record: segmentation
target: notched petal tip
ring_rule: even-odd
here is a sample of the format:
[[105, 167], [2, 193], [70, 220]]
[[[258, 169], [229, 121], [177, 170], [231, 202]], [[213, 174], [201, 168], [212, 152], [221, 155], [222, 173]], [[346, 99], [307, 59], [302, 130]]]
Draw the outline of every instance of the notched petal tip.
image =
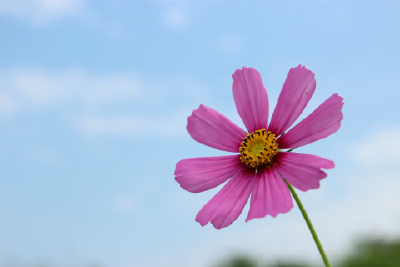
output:
[[[308, 77], [315, 77], [315, 73], [311, 70], [305, 67], [307, 66], [300, 64], [298, 66], [290, 69], [289, 72], [289, 73], [292, 72], [292, 73], [294, 72], [301, 73], [303, 75], [308, 75], [306, 76], [311, 75]], [[288, 75], [289, 77], [289, 74]]]
[[342, 108], [344, 104], [343, 100], [345, 99], [337, 94], [339, 93], [333, 93], [335, 94], [331, 94], [333, 95], [326, 100], [331, 100], [333, 102], [340, 103], [341, 105], [340, 107]]
[[290, 69], [291, 70], [295, 70], [297, 69], [303, 71], [308, 72], [314, 75], [315, 76], [314, 72], [307, 68], [306, 67], [305, 65], [299, 64], [298, 66]]

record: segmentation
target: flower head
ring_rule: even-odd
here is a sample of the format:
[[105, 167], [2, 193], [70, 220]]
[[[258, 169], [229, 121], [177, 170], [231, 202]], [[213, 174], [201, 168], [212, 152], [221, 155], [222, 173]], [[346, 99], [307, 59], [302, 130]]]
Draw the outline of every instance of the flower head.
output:
[[269, 104], [267, 92], [264, 88], [260, 74], [254, 69], [244, 67], [233, 74], [233, 94], [238, 113], [247, 129], [247, 133], [214, 109], [201, 105], [188, 118], [187, 130], [194, 140], [211, 147], [229, 152], [238, 153], [234, 155], [185, 159], [178, 162], [175, 171], [175, 179], [183, 189], [193, 193], [198, 193], [214, 188], [227, 181], [223, 188], [200, 210], [195, 219], [203, 226], [210, 221], [217, 230], [228, 226], [238, 218], [251, 195], [250, 208], [246, 221], [256, 218], [262, 218], [268, 215], [275, 217], [280, 213], [286, 213], [293, 208], [292, 198], [283, 177], [296, 188], [302, 191], [319, 188], [320, 180], [328, 176], [321, 168], [330, 169], [334, 167], [333, 161], [309, 154], [283, 152], [282, 149], [291, 149], [305, 145], [327, 137], [339, 129], [343, 116], [342, 112], [343, 98], [334, 94], [297, 125], [288, 130], [303, 111], [316, 89], [316, 83], [313, 72], [300, 65], [290, 70], [280, 95], [269, 126], [268, 121]]

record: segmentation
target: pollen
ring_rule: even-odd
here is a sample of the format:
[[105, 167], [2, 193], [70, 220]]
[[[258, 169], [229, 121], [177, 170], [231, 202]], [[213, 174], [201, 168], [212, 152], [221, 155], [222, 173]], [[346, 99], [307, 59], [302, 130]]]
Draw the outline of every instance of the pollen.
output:
[[241, 155], [240, 159], [242, 163], [246, 164], [250, 168], [257, 168], [262, 166], [269, 167], [271, 166], [271, 161], [273, 157], [277, 152], [278, 148], [278, 144], [276, 143], [276, 139], [275, 135], [268, 131], [267, 133], [265, 129], [261, 129], [249, 134], [245, 138], [244, 137], [239, 150]]

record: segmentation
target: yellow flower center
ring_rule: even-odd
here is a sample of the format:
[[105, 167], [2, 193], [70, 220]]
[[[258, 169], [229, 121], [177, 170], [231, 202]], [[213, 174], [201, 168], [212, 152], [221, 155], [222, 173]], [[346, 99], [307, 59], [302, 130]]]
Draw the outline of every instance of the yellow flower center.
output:
[[250, 168], [256, 168], [262, 166], [270, 167], [270, 163], [272, 158], [277, 152], [278, 146], [275, 135], [270, 132], [266, 132], [264, 128], [260, 130], [257, 130], [251, 134], [247, 134], [247, 137], [243, 138], [243, 141], [239, 150], [241, 155], [240, 159], [242, 163], [244, 163]]

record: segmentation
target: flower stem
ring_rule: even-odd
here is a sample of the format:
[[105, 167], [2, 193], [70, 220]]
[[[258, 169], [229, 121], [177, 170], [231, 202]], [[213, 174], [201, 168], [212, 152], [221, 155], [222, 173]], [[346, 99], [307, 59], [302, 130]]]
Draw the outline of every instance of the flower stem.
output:
[[331, 264], [330, 264], [321, 244], [318, 238], [316, 231], [315, 231], [311, 222], [297, 194], [291, 184], [284, 179], [291, 193], [296, 201], [297, 204], [306, 222], [315, 242], [321, 255], [326, 267], [331, 267]]

